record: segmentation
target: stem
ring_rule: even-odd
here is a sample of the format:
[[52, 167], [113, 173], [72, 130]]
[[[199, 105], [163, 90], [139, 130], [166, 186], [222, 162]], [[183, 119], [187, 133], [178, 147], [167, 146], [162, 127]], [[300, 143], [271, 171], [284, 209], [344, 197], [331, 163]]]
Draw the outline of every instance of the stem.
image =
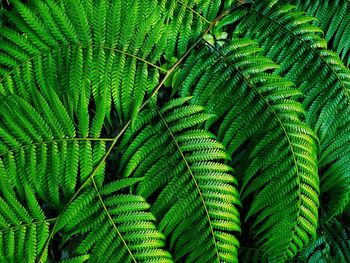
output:
[[[106, 160], [109, 155], [114, 147], [118, 140], [128, 127], [131, 123], [131, 120], [129, 120], [118, 134], [113, 140], [108, 150], [91, 174], [84, 182], [65, 206], [61, 213], [58, 216], [56, 221], [46, 242], [44, 247], [41, 252], [39, 258], [37, 262], [43, 263], [43, 259], [45, 252], [47, 249], [50, 241], [55, 233], [56, 228], [58, 224], [60, 218], [67, 207], [71, 204], [81, 191], [89, 182], [96, 174], [98, 170]], [[163, 78], [158, 85], [151, 94], [149, 98], [142, 104], [138, 111], [138, 112], [144, 108], [158, 92], [172, 72], [178, 67], [194, 48], [201, 42], [204, 35], [208, 33], [217, 22], [232, 11], [244, 3], [237, 3], [231, 8], [226, 10], [215, 19], [211, 23], [201, 35], [188, 49], [179, 59], [167, 72]]]

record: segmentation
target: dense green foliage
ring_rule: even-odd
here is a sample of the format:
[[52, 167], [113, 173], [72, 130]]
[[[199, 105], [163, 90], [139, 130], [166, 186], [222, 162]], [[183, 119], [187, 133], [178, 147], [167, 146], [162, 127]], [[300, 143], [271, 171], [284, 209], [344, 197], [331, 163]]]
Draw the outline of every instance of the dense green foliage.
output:
[[350, 262], [350, 7], [349, 0], [286, 1], [212, 0], [12, 0], [8, 3], [2, 2], [0, 36], [0, 262], [291, 262]]

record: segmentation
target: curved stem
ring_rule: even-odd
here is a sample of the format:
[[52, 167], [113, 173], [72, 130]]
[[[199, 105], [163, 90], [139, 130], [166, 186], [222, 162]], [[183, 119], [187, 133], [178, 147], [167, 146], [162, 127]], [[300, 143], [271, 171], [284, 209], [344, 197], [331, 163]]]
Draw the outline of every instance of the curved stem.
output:
[[75, 45], [70, 44], [68, 45], [62, 46], [58, 46], [54, 48], [49, 49], [44, 52], [40, 52], [37, 54], [18, 64], [18, 65], [8, 72], [1, 78], [0, 79], [0, 83], [4, 80], [19, 68], [23, 65], [36, 58], [46, 53], [48, 54], [53, 50], [59, 50], [63, 48], [71, 48], [75, 46], [79, 46], [83, 48], [89, 48], [87, 47], [98, 48], [102, 48], [114, 51], [115, 52], [120, 53], [133, 58], [151, 66], [165, 73], [167, 71], [166, 70], [142, 58], [132, 54], [116, 48], [100, 45], [83, 45], [79, 44]]
[[216, 252], [218, 262], [222, 262], [220, 260], [220, 256], [219, 251], [217, 245], [217, 239], [216, 241], [214, 230], [208, 208], [203, 196], [202, 192], [191, 168], [179, 144], [176, 138], [168, 124], [164, 118], [161, 112], [156, 107], [157, 111], [157, 112], [165, 126], [175, 144], [177, 149], [181, 156], [190, 175], [191, 175], [192, 181], [193, 181], [198, 192], [199, 196], [204, 208], [207, 219], [212, 237], [213, 239], [215, 250], [215, 254]]

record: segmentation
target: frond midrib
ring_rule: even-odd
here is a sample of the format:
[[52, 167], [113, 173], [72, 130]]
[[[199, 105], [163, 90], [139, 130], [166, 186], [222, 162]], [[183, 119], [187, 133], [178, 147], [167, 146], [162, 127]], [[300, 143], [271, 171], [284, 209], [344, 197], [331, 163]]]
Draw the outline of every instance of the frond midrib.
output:
[[95, 190], [103, 209], [112, 225], [114, 230], [115, 230], [122, 241], [123, 245], [125, 246], [133, 261], [133, 262], [137, 263], [137, 262], [131, 250], [124, 239], [121, 233], [114, 222], [113, 219], [106, 206], [101, 195], [97, 186], [94, 178], [92, 177], [91, 179]]
[[[349, 106], [350, 104], [350, 96], [343, 82], [339, 77], [337, 73], [325, 59], [320, 55], [318, 51], [302, 39], [296, 35], [290, 30], [282, 25], [282, 24], [275, 20], [271, 17], [266, 15], [265, 13], [253, 8], [250, 9], [252, 10], [258, 14], [263, 16], [269, 20], [273, 22], [279, 26], [279, 30], [282, 30], [288, 33], [295, 39], [302, 43], [304, 47], [305, 47], [310, 50], [315, 54], [322, 60], [323, 64], [327, 66], [330, 70], [336, 77], [339, 83], [341, 84], [342, 90], [348, 101]], [[349, 1], [350, 3], [350, 0], [346, 0]]]
[[[60, 218], [63, 214], [66, 209], [75, 199], [84, 188], [97, 173], [112, 151], [115, 145], [119, 139], [130, 125], [131, 121], [130, 119], [113, 139], [110, 146], [107, 151], [95, 167], [91, 173], [88, 177], [82, 184], [71, 198], [64, 207], [60, 213], [56, 218], [56, 220], [46, 241], [41, 252], [39, 253], [39, 257], [37, 262], [43, 263], [43, 258], [46, 251], [50, 242], [54, 235]], [[138, 111], [141, 111], [147, 104], [151, 102], [153, 98], [158, 92], [165, 82], [171, 75], [173, 71], [177, 68], [190, 53], [201, 41], [204, 35], [209, 32], [212, 27], [221, 19], [228, 14], [232, 10], [241, 5], [239, 4], [232, 8], [225, 11], [215, 18], [202, 33], [199, 37], [176, 62], [167, 70], [165, 75], [150, 95], [148, 99], [141, 105]], [[219, 257], [216, 241], [215, 243], [216, 251]], [[1, 78], [0, 81], [0, 82], [5, 78]], [[214, 234], [212, 238], [215, 238]], [[10, 71], [13, 72], [14, 70]]]
[[179, 0], [176, 0], [178, 3], [182, 5], [189, 10], [191, 11], [189, 12], [191, 12], [199, 17], [201, 17], [199, 18], [205, 22], [205, 23], [210, 24], [210, 21], [209, 21], [203, 16], [192, 8], [185, 3]]
[[52, 218], [41, 221], [35, 221], [28, 223], [23, 224], [19, 224], [14, 226], [9, 227], [0, 229], [0, 233], [3, 232], [15, 230], [19, 228], [25, 228], [29, 226], [43, 224], [51, 222], [56, 222], [57, 218], [56, 216], [56, 218]]
[[198, 192], [205, 211], [209, 226], [210, 230], [213, 240], [218, 262], [220, 262], [220, 258], [219, 251], [218, 249], [214, 231], [209, 213], [209, 211], [205, 201], [201, 190], [197, 181], [189, 164], [184, 154], [181, 149], [181, 148], [176, 139], [175, 136], [171, 130], [171, 129], [161, 113], [157, 107], [156, 110], [163, 123], [167, 130], [170, 136], [174, 142], [177, 149], [181, 156], [181, 157], [185, 163], [185, 165], [187, 169], [191, 176], [193, 182], [194, 182], [196, 189]]
[[74, 44], [64, 45], [57, 45], [56, 47], [52, 48], [52, 47], [47, 50], [43, 50], [34, 55], [30, 57], [26, 60], [21, 62], [15, 67], [10, 70], [1, 78], [0, 79], [0, 83], [1, 83], [14, 72], [23, 65], [24, 65], [30, 61], [34, 60], [34, 59], [43, 55], [45, 55], [57, 50], [60, 50], [64, 48], [72, 48], [76, 47], [87, 48], [93, 48], [97, 49], [101, 48], [119, 53], [135, 59], [153, 67], [159, 70], [164, 73], [168, 72], [167, 71], [159, 66], [145, 59], [120, 49], [106, 46], [102, 45], [90, 44], [86, 44], [82, 45], [78, 43], [79, 44], [72, 45]]
[[46, 241], [44, 246], [39, 256], [38, 262], [42, 263], [45, 252], [48, 246], [50, 241], [55, 233], [60, 218], [63, 214], [63, 213], [66, 209], [75, 199], [78, 195], [96, 174], [105, 162], [107, 158], [110, 154], [115, 145], [128, 126], [130, 125], [131, 121], [129, 121], [113, 140], [110, 146], [107, 151], [102, 158], [95, 167], [92, 172], [88, 177], [82, 184], [71, 198], [64, 207], [59, 215], [58, 215], [54, 225], [53, 226], [50, 234]]
[[[96, 174], [112, 151], [115, 145], [119, 139], [123, 134], [129, 126], [131, 124], [131, 120], [129, 120], [114, 138], [110, 146], [107, 151], [95, 167], [92, 172], [75, 193], [63, 208], [61, 213], [57, 217], [57, 219], [45, 244], [40, 254], [38, 262], [43, 263], [43, 257], [48, 246], [50, 241], [55, 233], [59, 220], [63, 213], [66, 209], [75, 199], [78, 195]], [[167, 78], [169, 78], [171, 74], [175, 69], [184, 59], [196, 45], [200, 42], [201, 38], [195, 42], [180, 59], [171, 67], [147, 100], [143, 103], [139, 109], [140, 112], [147, 104], [151, 102], [153, 97], [154, 97], [165, 82]], [[207, 30], [211, 27], [210, 25]]]
[[[167, 71], [161, 67], [145, 59], [132, 54], [120, 49], [111, 47], [105, 46], [101, 44], [100, 45], [94, 44], [86, 44], [82, 45], [78, 43], [74, 45], [73, 44], [63, 45], [65, 47], [70, 47], [79, 46], [83, 48], [89, 48], [87, 47], [96, 48], [102, 48], [120, 53], [133, 58], [151, 66], [163, 72], [163, 73], [167, 73]], [[204, 17], [192, 8], [188, 6], [180, 0], [176, 0], [179, 4], [183, 5], [187, 9], [194, 14], [198, 16], [209, 25], [208, 28], [212, 28], [218, 20], [222, 19], [226, 15], [232, 10], [244, 4], [241, 2], [239, 2], [230, 9], [223, 11], [221, 15], [220, 15], [215, 19], [211, 22]], [[54, 48], [51, 47], [47, 50], [39, 52], [26, 60], [20, 63], [1, 78], [0, 79], [0, 84], [8, 77], [19, 68], [23, 65], [47, 52], [48, 54], [54, 50], [58, 50], [62, 48], [62, 45], [58, 45]], [[206, 30], [205, 33], [209, 32], [209, 30]], [[193, 48], [191, 47], [189, 50]]]
[[[298, 191], [298, 214], [296, 218], [298, 219], [300, 217], [301, 211], [301, 195], [302, 197], [301, 188], [301, 178], [295, 153], [294, 148], [291, 142], [290, 138], [284, 125], [282, 121], [277, 114], [269, 102], [267, 98], [261, 94], [261, 93], [247, 77], [236, 67], [234, 65], [222, 52], [205, 40], [202, 40], [208, 45], [212, 48], [217, 51], [219, 55], [223, 58], [230, 64], [229, 66], [234, 68], [243, 78], [248, 85], [250, 87], [264, 100], [266, 104], [278, 121], [287, 139], [289, 147], [291, 151], [295, 168], [296, 168], [297, 179]], [[291, 240], [293, 240], [293, 237], [296, 231], [296, 228], [298, 224], [298, 220], [295, 220], [295, 224]]]
[[28, 147], [40, 145], [49, 144], [58, 142], [71, 141], [112, 141], [115, 139], [113, 138], [88, 138], [90, 137], [82, 138], [75, 137], [73, 138], [68, 138], [56, 139], [45, 141], [35, 142], [30, 144], [26, 144], [22, 145], [19, 147], [11, 149], [5, 152], [0, 153], [0, 157], [1, 157], [9, 153], [23, 149]]

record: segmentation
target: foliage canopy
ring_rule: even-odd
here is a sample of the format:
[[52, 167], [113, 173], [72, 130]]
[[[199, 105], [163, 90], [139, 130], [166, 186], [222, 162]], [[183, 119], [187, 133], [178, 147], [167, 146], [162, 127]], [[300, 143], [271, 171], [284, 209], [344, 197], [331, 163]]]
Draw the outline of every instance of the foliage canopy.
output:
[[250, 1], [246, 0], [95, 0], [13, 0], [1, 11], [0, 38], [0, 262], [175, 262], [350, 262], [350, 69], [350, 2], [346, 0], [291, 1], [275, 0]]

